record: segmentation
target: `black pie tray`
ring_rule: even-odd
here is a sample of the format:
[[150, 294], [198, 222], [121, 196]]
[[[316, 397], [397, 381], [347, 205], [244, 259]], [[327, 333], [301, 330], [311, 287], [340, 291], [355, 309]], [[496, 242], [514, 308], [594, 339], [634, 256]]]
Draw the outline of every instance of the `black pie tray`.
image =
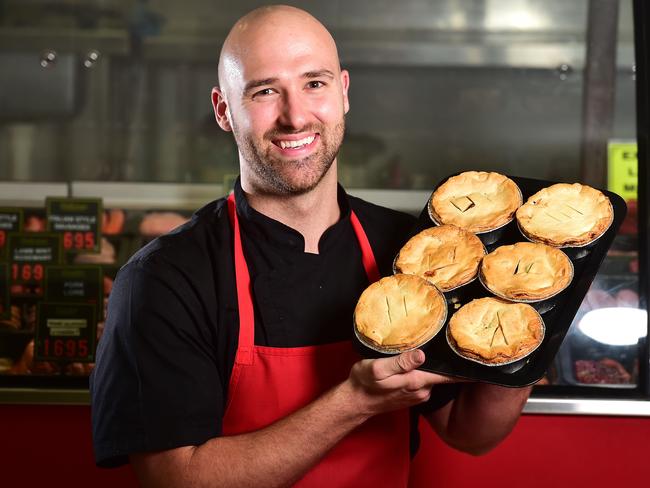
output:
[[[553, 361], [577, 312], [613, 241], [618, 229], [623, 222], [627, 209], [625, 202], [619, 195], [605, 190], [600, 190], [610, 199], [614, 212], [614, 218], [612, 224], [594, 244], [582, 249], [579, 253], [567, 252], [574, 266], [574, 278], [567, 288], [553, 298], [554, 306], [549, 310], [541, 314], [546, 326], [546, 332], [542, 344], [513, 368], [512, 365], [502, 367], [482, 365], [460, 357], [452, 351], [446, 340], [446, 332], [449, 319], [459, 307], [476, 298], [493, 296], [476, 280], [454, 291], [454, 302], [448, 301], [448, 317], [444, 327], [436, 336], [421, 348], [426, 354], [426, 361], [419, 369], [436, 373], [511, 387], [519, 387], [533, 384], [541, 379]], [[517, 227], [516, 220], [506, 225], [496, 241], [486, 246], [488, 253], [502, 245], [527, 241]], [[522, 190], [524, 204], [531, 195], [542, 189], [559, 182], [509, 176]], [[435, 225], [429, 216], [425, 201], [425, 206], [408, 238], [427, 228]], [[355, 338], [355, 345], [362, 356], [369, 358], [387, 357], [388, 356], [370, 349]]]

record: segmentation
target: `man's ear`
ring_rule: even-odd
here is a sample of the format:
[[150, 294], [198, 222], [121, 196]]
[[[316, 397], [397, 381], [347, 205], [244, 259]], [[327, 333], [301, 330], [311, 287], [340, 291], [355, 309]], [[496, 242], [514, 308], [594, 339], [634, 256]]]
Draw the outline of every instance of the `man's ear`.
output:
[[349, 72], [346, 70], [341, 70], [340, 76], [342, 89], [344, 109], [344, 113], [347, 114], [350, 108], [348, 96], [348, 92], [350, 81]]
[[221, 90], [217, 87], [213, 87], [211, 94], [213, 108], [214, 110], [215, 118], [220, 127], [225, 131], [232, 131], [232, 126], [229, 118], [230, 114], [225, 98]]

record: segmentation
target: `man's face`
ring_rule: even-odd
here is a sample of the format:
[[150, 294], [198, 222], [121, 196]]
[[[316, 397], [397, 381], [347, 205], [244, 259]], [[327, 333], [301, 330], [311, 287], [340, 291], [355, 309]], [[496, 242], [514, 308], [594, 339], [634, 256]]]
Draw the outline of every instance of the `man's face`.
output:
[[269, 33], [257, 32], [233, 61], [225, 63], [227, 82], [224, 88], [229, 121], [239, 148], [242, 171], [250, 170], [251, 177], [260, 189], [277, 194], [300, 194], [312, 190], [327, 172], [338, 154], [344, 131], [344, 116], [348, 109], [347, 93], [348, 73], [340, 71], [337, 55], [330, 42], [306, 28], [301, 32], [294, 27], [289, 33], [286, 28]]

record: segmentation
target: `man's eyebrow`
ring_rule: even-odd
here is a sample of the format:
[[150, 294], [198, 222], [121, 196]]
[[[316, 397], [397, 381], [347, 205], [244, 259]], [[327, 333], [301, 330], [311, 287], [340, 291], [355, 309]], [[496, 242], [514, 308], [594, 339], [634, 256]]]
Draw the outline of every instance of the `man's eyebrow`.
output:
[[[278, 78], [265, 78], [267, 79], [252, 80], [247, 83], [244, 87], [244, 93], [247, 93], [251, 90], [258, 87], [272, 84], [278, 81]], [[335, 77], [334, 73], [330, 70], [326, 69], [319, 69], [321, 70], [310, 71], [303, 73], [301, 77], [310, 79], [324, 77], [334, 79]]]
[[255, 88], [262, 86], [271, 84], [278, 81], [278, 78], [268, 78], [266, 79], [252, 80], [247, 83], [246, 84], [244, 88], [244, 93], [246, 93]]
[[322, 70], [311, 71], [305, 72], [302, 76], [302, 77], [307, 78], [315, 78], [324, 77], [322, 76], [332, 79], [336, 78], [333, 72], [327, 69], [320, 69]]

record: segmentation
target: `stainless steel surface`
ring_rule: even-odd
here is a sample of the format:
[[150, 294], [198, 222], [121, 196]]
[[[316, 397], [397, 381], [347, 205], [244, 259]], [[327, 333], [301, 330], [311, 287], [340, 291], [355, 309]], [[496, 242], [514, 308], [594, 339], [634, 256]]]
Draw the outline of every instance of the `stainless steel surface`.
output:
[[583, 93], [583, 120], [580, 171], [581, 181], [595, 187], [607, 178], [607, 155], [608, 142], [612, 135], [612, 129], [615, 107], [617, 26], [619, 7], [618, 0], [590, 0], [588, 18], [587, 48], [585, 72], [585, 87]]
[[[340, 159], [340, 176], [346, 187], [426, 189], [440, 177], [466, 169], [489, 169], [514, 174], [574, 181], [578, 176], [583, 71], [586, 48], [587, 0], [408, 0], [397, 3], [386, 0], [354, 0], [347, 2], [290, 2], [309, 10], [333, 31], [344, 66], [351, 69], [350, 110], [343, 156], [355, 135], [379, 141], [367, 151], [347, 151], [353, 156]], [[263, 2], [208, 0], [133, 2], [105, 0], [100, 8], [80, 2], [53, 10], [36, 3], [27, 8], [18, 0], [7, 0], [0, 32], [0, 53], [16, 52], [37, 56], [47, 48], [76, 59], [84, 102], [73, 118], [15, 131], [8, 125], [0, 125], [0, 179], [145, 181], [219, 183], [236, 165], [237, 156], [228, 135], [219, 134], [209, 102], [209, 93], [216, 80], [216, 64], [220, 46], [230, 26], [242, 14]], [[617, 114], [614, 121], [615, 137], [633, 137], [634, 84], [629, 73], [634, 60], [630, 1], [621, 0], [618, 27]], [[12, 147], [32, 145], [20, 172], [14, 171]], [[94, 49], [102, 55], [94, 64], [86, 55]]]
[[650, 400], [619, 400], [589, 399], [544, 398], [543, 398], [532, 398], [528, 400], [523, 413], [530, 414], [578, 415], [628, 416], [650, 416]]
[[81, 81], [78, 71], [77, 57], [69, 53], [62, 53], [52, 48], [48, 48], [38, 53], [0, 50], [0, 65], [4, 67], [0, 79], [0, 121], [26, 121], [46, 119], [58, 119], [71, 117], [77, 112], [81, 104]]
[[97, 49], [107, 54], [116, 55], [126, 55], [130, 52], [129, 41], [129, 33], [124, 29], [80, 29], [60, 27], [55, 28], [49, 27], [42, 28], [29, 26], [21, 27], [15, 27], [1, 26], [0, 31], [0, 52], [9, 51], [30, 53], [35, 51], [39, 52], [48, 48], [53, 49], [60, 53], [77, 54], [82, 55], [93, 49]]
[[[524, 414], [565, 415], [629, 416], [637, 416], [650, 417], [650, 400], [599, 400], [548, 398], [530, 398], [524, 409]], [[70, 389], [64, 390], [50, 389], [0, 388], [0, 404], [32, 404], [55, 405], [90, 405], [89, 391], [84, 389]]]
[[[76, 197], [95, 197], [102, 198], [105, 207], [118, 207], [138, 209], [171, 208], [189, 210], [196, 209], [209, 202], [225, 195], [224, 185], [218, 184], [175, 184], [155, 183], [71, 182], [70, 186], [71, 196]], [[410, 213], [419, 214], [430, 195], [430, 191], [369, 189], [347, 188], [348, 193], [376, 204]], [[20, 190], [14, 190], [12, 195], [18, 195]]]
[[[562, 39], [548, 35], [546, 39], [519, 33], [505, 35], [489, 34], [478, 39], [466, 36], [440, 37], [426, 31], [414, 32], [384, 31], [338, 32], [333, 28], [333, 33], [337, 41], [342, 64], [347, 67], [368, 66], [434, 67], [439, 66], [474, 67], [544, 68], [551, 69], [561, 64], [568, 64], [577, 69], [583, 69], [586, 47], [583, 39]], [[198, 62], [215, 62], [223, 37], [161, 35], [145, 40], [143, 47], [145, 58], [152, 60], [181, 60]], [[634, 63], [634, 47], [630, 42], [618, 46], [617, 62], [620, 69], [629, 69]]]
[[[398, 66], [471, 66], [551, 68], [564, 62], [580, 70], [584, 63], [586, 23], [588, 1], [527, 0], [410, 0], [400, 3], [372, 0], [356, 0], [347, 2], [314, 3], [307, 6], [308, 10], [324, 22], [337, 40], [343, 64], [351, 66], [389, 65]], [[165, 19], [164, 28], [160, 35], [146, 37], [142, 51], [148, 59], [178, 59], [200, 61], [213, 61], [231, 22], [248, 10], [252, 5], [221, 0], [209, 3], [195, 0], [193, 9], [175, 7], [172, 2], [159, 3], [160, 12]], [[620, 66], [629, 67], [633, 61], [630, 5], [625, 2], [622, 6], [620, 27], [623, 47], [619, 57]], [[304, 7], [304, 2], [289, 2]]]
[[75, 390], [71, 389], [67, 390], [63, 389], [41, 389], [19, 388], [0, 388], [0, 404], [32, 404], [55, 405], [90, 405], [90, 395], [88, 389], [83, 389]]
[[419, 215], [431, 194], [431, 190], [393, 190], [371, 189], [359, 189], [354, 188], [346, 190], [349, 194], [373, 203], [416, 215]]
[[191, 210], [196, 209], [211, 201], [223, 196], [223, 185], [199, 184], [132, 183], [80, 182], [72, 182], [70, 185], [72, 197], [93, 197], [102, 198], [104, 207], [112, 207], [138, 209], [168, 209]]
[[0, 205], [7, 206], [45, 207], [45, 198], [49, 196], [68, 197], [68, 185], [64, 183], [34, 183], [4, 182], [0, 182]]

